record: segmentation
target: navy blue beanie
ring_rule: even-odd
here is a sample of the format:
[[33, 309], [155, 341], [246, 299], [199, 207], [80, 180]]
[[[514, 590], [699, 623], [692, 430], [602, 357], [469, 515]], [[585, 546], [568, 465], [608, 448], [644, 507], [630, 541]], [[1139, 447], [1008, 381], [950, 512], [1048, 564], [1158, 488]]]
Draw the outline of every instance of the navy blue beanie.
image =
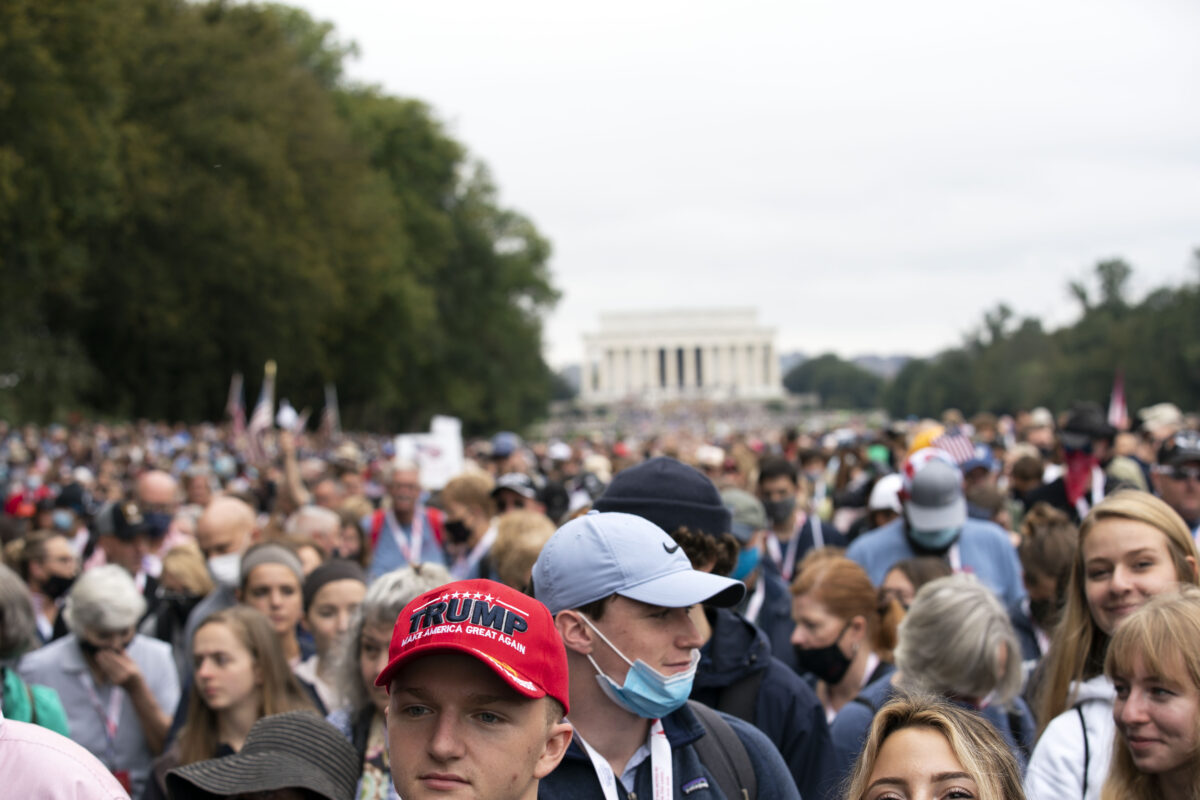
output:
[[669, 533], [683, 526], [693, 532], [718, 537], [731, 531], [731, 515], [713, 481], [696, 469], [670, 457], [657, 457], [617, 473], [605, 491], [595, 502], [593, 507], [600, 512], [625, 512], [645, 518]]

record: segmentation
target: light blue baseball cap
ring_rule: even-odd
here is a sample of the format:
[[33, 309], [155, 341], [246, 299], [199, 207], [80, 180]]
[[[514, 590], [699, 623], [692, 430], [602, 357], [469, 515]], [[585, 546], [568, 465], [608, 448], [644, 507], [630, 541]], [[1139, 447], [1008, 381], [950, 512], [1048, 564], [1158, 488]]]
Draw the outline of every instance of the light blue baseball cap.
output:
[[695, 570], [680, 545], [655, 524], [641, 517], [626, 513], [594, 511], [560, 526], [543, 548], [532, 570], [533, 594], [555, 614], [566, 609], [574, 609], [615, 594], [652, 605], [670, 608], [679, 608], [701, 603], [725, 607], [736, 605], [745, 594], [745, 586], [740, 581]]

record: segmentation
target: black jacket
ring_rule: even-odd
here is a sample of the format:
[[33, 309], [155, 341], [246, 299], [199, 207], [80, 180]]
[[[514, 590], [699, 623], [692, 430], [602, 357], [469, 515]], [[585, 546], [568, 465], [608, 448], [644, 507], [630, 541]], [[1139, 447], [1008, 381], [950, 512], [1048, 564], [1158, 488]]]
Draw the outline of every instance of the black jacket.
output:
[[765, 633], [729, 609], [708, 609], [707, 613], [713, 634], [702, 650], [691, 698], [719, 710], [727, 710], [721, 705], [723, 691], [743, 680], [758, 680], [758, 691], [750, 721], [778, 747], [804, 800], [821, 800], [833, 775], [833, 748], [823, 708], [811, 688], [792, 670], [771, 655], [771, 646]]

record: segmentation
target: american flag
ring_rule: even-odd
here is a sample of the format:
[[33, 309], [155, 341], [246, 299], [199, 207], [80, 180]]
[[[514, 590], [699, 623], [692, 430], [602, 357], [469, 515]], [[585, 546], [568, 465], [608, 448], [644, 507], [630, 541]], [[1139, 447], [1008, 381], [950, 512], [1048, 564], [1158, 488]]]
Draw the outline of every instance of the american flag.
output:
[[932, 441], [931, 445], [949, 454], [957, 465], [961, 465], [974, 457], [975, 446], [971, 439], [958, 428], [954, 427], [946, 430], [943, 434]]
[[271, 427], [273, 418], [275, 371], [275, 361], [268, 361], [264, 370], [264, 378], [258, 401], [249, 421], [247, 432], [247, 444], [248, 454], [253, 464], [267, 461], [261, 438], [262, 434]]
[[1123, 374], [1121, 370], [1117, 370], [1114, 380], [1107, 417], [1108, 424], [1119, 430], [1127, 430], [1129, 426], [1129, 420], [1125, 397]]
[[243, 377], [241, 373], [234, 373], [232, 377], [227, 401], [226, 410], [232, 421], [233, 431], [235, 441], [241, 438], [245, 432], [246, 424], [245, 409], [243, 395]]
[[334, 384], [330, 383], [325, 385], [325, 407], [322, 413], [320, 425], [320, 432], [327, 438], [333, 438], [341, 434], [340, 419], [336, 389]]

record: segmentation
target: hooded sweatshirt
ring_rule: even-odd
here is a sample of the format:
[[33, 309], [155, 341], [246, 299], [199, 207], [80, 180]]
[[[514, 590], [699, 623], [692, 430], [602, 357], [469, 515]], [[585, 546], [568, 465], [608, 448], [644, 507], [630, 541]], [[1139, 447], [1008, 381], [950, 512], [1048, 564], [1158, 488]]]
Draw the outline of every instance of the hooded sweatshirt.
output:
[[1062, 798], [1082, 798], [1086, 800], [1098, 800], [1108, 771], [1115, 729], [1112, 714], [1115, 691], [1112, 683], [1102, 674], [1079, 685], [1075, 706], [1052, 719], [1034, 748], [1026, 774], [1025, 787], [1029, 800], [1058, 800]]

